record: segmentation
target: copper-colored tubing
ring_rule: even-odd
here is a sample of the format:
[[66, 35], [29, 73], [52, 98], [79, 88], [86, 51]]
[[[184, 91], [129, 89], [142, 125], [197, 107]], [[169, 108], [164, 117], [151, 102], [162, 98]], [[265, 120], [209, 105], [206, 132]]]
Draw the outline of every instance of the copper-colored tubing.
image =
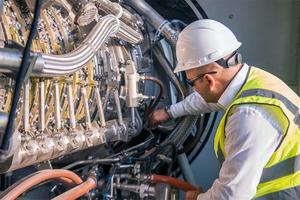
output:
[[14, 184], [12, 189], [8, 187], [9, 192], [4, 191], [5, 195], [0, 199], [3, 200], [10, 200], [15, 199], [23, 193], [25, 192], [32, 187], [41, 183], [45, 181], [54, 179], [57, 180], [64, 182], [62, 183], [74, 184], [78, 184], [82, 183], [82, 181], [80, 177], [72, 171], [59, 169], [54, 169], [56, 170], [42, 170], [38, 172], [33, 175], [30, 175], [24, 178], [21, 182], [16, 185]]
[[87, 193], [91, 190], [95, 188], [97, 184], [95, 178], [93, 177], [89, 177], [86, 181], [75, 187], [56, 197], [51, 200], [71, 200], [76, 199], [82, 196]]
[[191, 191], [199, 190], [196, 187], [186, 182], [176, 178], [170, 176], [158, 175], [155, 174], [151, 175], [150, 179], [152, 183], [165, 183], [170, 184], [170, 185], [186, 191], [193, 190]]

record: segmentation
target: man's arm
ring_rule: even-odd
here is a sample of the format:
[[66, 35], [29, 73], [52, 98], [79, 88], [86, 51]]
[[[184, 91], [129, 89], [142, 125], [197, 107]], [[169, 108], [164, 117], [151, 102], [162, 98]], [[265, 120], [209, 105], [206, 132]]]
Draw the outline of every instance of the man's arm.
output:
[[276, 119], [272, 119], [272, 116], [267, 113], [263, 108], [255, 106], [239, 106], [233, 115], [229, 117], [225, 129], [226, 135], [225, 144], [226, 158], [221, 168], [218, 179], [214, 182], [212, 187], [205, 193], [199, 195], [197, 199], [200, 200], [222, 200], [251, 199], [255, 196], [257, 187], [259, 183], [263, 169], [266, 164], [280, 142], [281, 138], [280, 130], [276, 124]]
[[216, 104], [218, 103], [207, 103], [201, 96], [198, 92], [193, 92], [183, 100], [175, 104], [174, 104], [170, 107], [170, 111], [173, 117], [174, 118], [183, 117], [181, 116], [190, 115], [196, 115], [202, 113], [207, 113], [219, 110], [222, 108]]
[[170, 109], [170, 113], [168, 113], [163, 109], [159, 109], [153, 112], [149, 117], [149, 125], [150, 127], [154, 127], [162, 123], [167, 121], [172, 118], [176, 118], [181, 117], [187, 115], [194, 115], [202, 113], [206, 113], [216, 111], [222, 109], [216, 104], [218, 103], [206, 103], [204, 99], [201, 97], [199, 93], [195, 92], [194, 92], [188, 96], [183, 100], [175, 104], [171, 105]]

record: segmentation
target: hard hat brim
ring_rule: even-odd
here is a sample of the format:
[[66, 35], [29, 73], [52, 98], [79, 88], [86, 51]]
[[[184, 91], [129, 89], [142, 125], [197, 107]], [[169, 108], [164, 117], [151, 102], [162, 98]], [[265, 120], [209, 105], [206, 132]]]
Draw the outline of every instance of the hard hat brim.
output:
[[242, 44], [241, 42], [237, 42], [235, 47], [231, 49], [227, 52], [223, 53], [223, 55], [212, 60], [207, 60], [206, 62], [190, 64], [188, 65], [183, 65], [182, 63], [178, 63], [173, 72], [175, 73], [183, 71], [186, 71], [203, 66], [214, 62], [220, 59], [225, 57], [225, 56], [230, 54], [238, 49]]

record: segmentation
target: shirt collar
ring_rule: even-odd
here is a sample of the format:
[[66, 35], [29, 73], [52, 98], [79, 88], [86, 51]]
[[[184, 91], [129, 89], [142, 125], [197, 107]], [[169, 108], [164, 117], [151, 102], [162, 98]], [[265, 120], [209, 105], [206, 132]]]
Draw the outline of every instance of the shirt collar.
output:
[[236, 95], [239, 91], [243, 85], [247, 77], [248, 72], [250, 67], [246, 64], [244, 63], [242, 67], [230, 83], [221, 96], [218, 101], [218, 105], [224, 109], [225, 110], [227, 109], [233, 100]]

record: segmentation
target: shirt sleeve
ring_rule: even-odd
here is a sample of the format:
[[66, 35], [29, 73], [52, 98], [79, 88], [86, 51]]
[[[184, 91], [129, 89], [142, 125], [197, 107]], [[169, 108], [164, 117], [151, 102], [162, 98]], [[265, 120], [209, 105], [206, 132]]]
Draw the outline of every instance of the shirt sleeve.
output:
[[172, 105], [170, 108], [171, 115], [175, 118], [181, 117], [187, 115], [196, 115], [202, 113], [207, 113], [219, 110], [221, 110], [221, 107], [216, 103], [207, 103], [201, 96], [198, 92], [193, 92], [183, 100], [177, 103]]
[[260, 107], [254, 106], [239, 106], [233, 114], [228, 119], [225, 129], [226, 138], [225, 139], [225, 145], [226, 157], [223, 163], [219, 174], [219, 178], [215, 180], [211, 188], [205, 193], [199, 195], [197, 200], [234, 200], [238, 199], [245, 200], [251, 199], [255, 196], [257, 187], [259, 183], [261, 176], [264, 167], [279, 144], [281, 139], [281, 131], [274, 118]]

